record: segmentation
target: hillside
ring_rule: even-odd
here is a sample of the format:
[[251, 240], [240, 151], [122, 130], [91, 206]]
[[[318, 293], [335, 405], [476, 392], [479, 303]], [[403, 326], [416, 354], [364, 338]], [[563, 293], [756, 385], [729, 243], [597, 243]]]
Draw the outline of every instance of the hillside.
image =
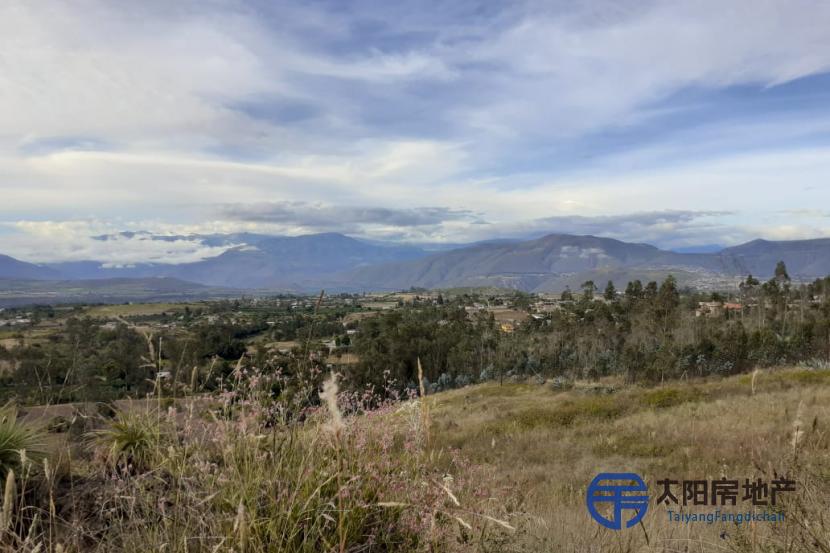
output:
[[59, 273], [49, 268], [38, 265], [17, 260], [9, 256], [0, 254], [0, 279], [52, 279], [59, 278]]
[[[620, 380], [488, 382], [387, 406], [369, 415], [343, 418], [333, 401], [296, 426], [270, 425], [225, 406], [226, 420], [214, 416], [222, 401], [206, 395], [165, 399], [165, 411], [155, 411], [157, 399], [114, 401], [116, 421], [90, 415], [92, 404], [26, 406], [24, 420], [50, 430], [48, 454], [53, 458], [73, 447], [73, 461], [65, 470], [83, 484], [54, 496], [58, 512], [73, 515], [49, 520], [60, 536], [87, 535], [97, 543], [131, 543], [135, 547], [103, 550], [156, 551], [176, 539], [210, 545], [244, 539], [242, 551], [263, 551], [277, 543], [280, 551], [323, 551], [346, 527], [348, 544], [361, 544], [369, 533], [392, 544], [413, 544], [378, 551], [569, 551], [580, 553], [603, 551], [731, 551], [745, 553], [756, 551], [826, 552], [830, 547], [827, 420], [830, 415], [830, 370], [792, 368], [767, 370], [748, 375], [677, 382], [650, 388], [623, 384]], [[585, 498], [589, 483], [601, 472], [624, 472], [641, 476], [651, 500], [639, 526], [618, 532], [601, 527], [588, 514]], [[795, 482], [793, 489], [755, 506], [741, 493], [734, 504], [682, 504], [681, 482], [696, 480], [772, 481], [783, 476]], [[668, 519], [669, 511], [706, 514], [716, 511], [723, 514], [770, 511], [785, 514], [779, 523], [738, 524], [724, 519], [685, 525]], [[111, 477], [112, 465], [101, 462], [110, 447], [116, 462], [128, 457], [137, 475], [122, 480]], [[161, 505], [179, 522], [146, 532]], [[659, 503], [664, 478], [675, 481], [676, 502]], [[112, 524], [112, 515], [97, 507], [103, 499], [129, 513]], [[98, 442], [80, 437], [84, 423], [102, 436]], [[127, 452], [117, 447], [119, 439], [133, 439]], [[253, 396], [245, 405], [257, 407], [263, 396]], [[331, 520], [332, 524], [309, 524], [307, 520]]]
[[162, 271], [165, 275], [216, 286], [230, 286], [240, 288], [276, 288], [292, 290], [305, 290], [331, 284], [331, 274], [363, 266], [418, 258], [425, 254], [420, 249], [404, 246], [395, 246], [372, 244], [339, 234], [330, 233], [292, 237], [270, 237], [257, 241], [255, 245], [247, 245], [234, 248], [216, 257], [199, 262], [171, 267]]
[[761, 277], [770, 276], [778, 260], [785, 260], [793, 276], [811, 278], [830, 274], [830, 240], [787, 242], [755, 242], [714, 253], [674, 253], [644, 244], [634, 244], [606, 238], [552, 234], [539, 239], [516, 243], [479, 245], [436, 254], [414, 261], [360, 269], [343, 276], [344, 281], [356, 286], [381, 289], [400, 289], [412, 286], [434, 288], [478, 286], [499, 286], [539, 292], [556, 292], [568, 287], [574, 288], [589, 279], [601, 284], [611, 279], [620, 284], [632, 280], [659, 280], [672, 273], [683, 284], [701, 287], [722, 286], [749, 272]]
[[325, 233], [292, 237], [245, 234], [175, 237], [163, 236], [150, 239], [167, 240], [183, 239], [198, 240], [210, 246], [234, 246], [218, 256], [191, 263], [177, 264], [144, 264], [123, 268], [108, 268], [95, 261], [69, 262], [52, 264], [51, 268], [70, 279], [170, 277], [206, 285], [247, 289], [304, 290], [332, 284], [329, 275], [367, 265], [415, 259], [427, 254], [417, 247], [370, 243], [335, 233]]
[[821, 239], [786, 241], [778, 241], [756, 240], [737, 246], [725, 249], [720, 252], [721, 256], [731, 259], [735, 267], [745, 274], [750, 273], [767, 277], [771, 276], [771, 272], [778, 261], [782, 260], [786, 262], [790, 276], [794, 277], [813, 278], [830, 274], [830, 239]]
[[[642, 530], [628, 532], [624, 551], [828, 551], [828, 521], [822, 515], [830, 504], [827, 482], [828, 437], [825, 422], [830, 416], [830, 370], [776, 369], [748, 375], [673, 383], [653, 388], [625, 385], [619, 380], [567, 383], [563, 387], [548, 383], [489, 383], [437, 394], [431, 398], [432, 431], [438, 448], [454, 448], [472, 465], [489, 466], [499, 485], [514, 491], [512, 508], [523, 514], [514, 518], [521, 527], [512, 544], [516, 551], [617, 551], [619, 533], [602, 529], [586, 514], [585, 495], [588, 483], [598, 472], [633, 472], [643, 476], [653, 494], [660, 494], [659, 479], [772, 478], [777, 472], [798, 480], [798, 492], [782, 508], [788, 512], [785, 524], [736, 525], [725, 521], [687, 527], [667, 522], [667, 507], [653, 503], [643, 521]], [[697, 543], [724, 544], [720, 547], [691, 547]], [[724, 512], [741, 511], [740, 507], [725, 506]], [[691, 513], [703, 508], [690, 506]], [[794, 443], [793, 432], [801, 433]], [[746, 546], [751, 539], [757, 548]]]

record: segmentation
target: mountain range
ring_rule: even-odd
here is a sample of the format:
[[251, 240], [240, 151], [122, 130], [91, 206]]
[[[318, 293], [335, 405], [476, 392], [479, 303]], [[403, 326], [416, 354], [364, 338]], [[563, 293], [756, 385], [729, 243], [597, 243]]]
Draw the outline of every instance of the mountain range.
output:
[[[334, 233], [316, 234], [291, 237], [242, 233], [179, 237], [161, 236], [149, 238], [170, 241], [184, 238], [227, 248], [222, 254], [195, 262], [176, 264], [145, 263], [127, 267], [109, 267], [95, 260], [34, 265], [0, 254], [0, 279], [51, 281], [91, 281], [101, 279], [140, 279], [167, 278], [222, 289], [305, 292], [320, 289], [348, 291], [396, 290], [413, 287], [438, 288], [494, 286], [541, 292], [556, 292], [568, 287], [574, 288], [589, 279], [601, 284], [611, 279], [621, 286], [632, 279], [657, 280], [673, 273], [681, 283], [704, 288], [726, 287], [750, 272], [762, 279], [771, 275], [777, 262], [784, 260], [793, 278], [808, 279], [830, 275], [830, 239], [787, 241], [756, 240], [741, 245], [703, 253], [683, 253], [664, 250], [647, 244], [629, 243], [603, 237], [554, 234], [531, 240], [498, 240], [459, 246], [449, 250], [430, 251], [422, 246], [396, 245], [365, 241]], [[95, 239], [107, 240], [113, 237], [102, 236]], [[133, 233], [125, 233], [122, 237], [131, 238]]]
[[[336, 284], [333, 275], [362, 266], [415, 259], [426, 255], [425, 251], [416, 247], [372, 243], [333, 233], [318, 234], [289, 237], [245, 233], [225, 235], [195, 235], [179, 237], [151, 237], [166, 240], [184, 239], [200, 241], [207, 246], [225, 246], [230, 248], [219, 255], [196, 262], [177, 264], [139, 264], [127, 267], [104, 267], [100, 262], [88, 261], [48, 264], [45, 268], [55, 271], [64, 278], [73, 279], [167, 277], [206, 285], [249, 289], [304, 290], [310, 287], [318, 288], [322, 285], [332, 286]], [[95, 237], [105, 241], [109, 237]]]
[[599, 285], [611, 279], [619, 285], [635, 279], [644, 281], [661, 279], [671, 273], [683, 284], [701, 288], [726, 288], [749, 273], [763, 278], [771, 276], [778, 261], [785, 261], [793, 278], [810, 279], [830, 274], [830, 239], [776, 242], [760, 240], [710, 253], [681, 253], [663, 250], [647, 244], [628, 243], [608, 238], [553, 234], [538, 239], [512, 243], [483, 244], [432, 255], [417, 260], [357, 269], [351, 272], [346, 280], [350, 283], [376, 289], [398, 289], [412, 286], [430, 288], [496, 286], [540, 292], [554, 292], [577, 287], [587, 280], [593, 280]]

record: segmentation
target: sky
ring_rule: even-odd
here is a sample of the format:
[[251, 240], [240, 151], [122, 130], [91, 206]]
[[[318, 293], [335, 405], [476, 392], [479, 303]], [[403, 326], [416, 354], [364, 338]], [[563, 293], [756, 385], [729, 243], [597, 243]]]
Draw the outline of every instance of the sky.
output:
[[675, 249], [739, 243], [757, 238], [796, 239], [830, 236], [830, 3], [824, 0], [532, 1], [249, 1], [221, 0], [140, 2], [8, 0], [0, 3], [0, 253], [35, 262], [74, 260], [183, 262], [222, 252], [195, 239], [147, 240], [144, 233], [99, 241], [92, 237], [126, 231], [184, 235], [245, 231], [289, 235], [336, 231], [366, 239], [413, 243], [459, 243], [495, 238], [529, 238], [551, 233], [592, 234]]

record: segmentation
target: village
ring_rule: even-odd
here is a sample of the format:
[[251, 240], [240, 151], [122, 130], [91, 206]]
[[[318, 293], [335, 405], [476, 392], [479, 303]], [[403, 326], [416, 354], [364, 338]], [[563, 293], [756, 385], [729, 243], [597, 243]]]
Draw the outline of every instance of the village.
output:
[[[146, 337], [187, 338], [197, 329], [211, 328], [226, 329], [243, 344], [245, 355], [262, 358], [266, 356], [289, 359], [306, 354], [330, 370], [347, 370], [361, 361], [353, 346], [360, 338], [361, 322], [402, 309], [419, 309], [452, 305], [463, 310], [468, 320], [478, 317], [491, 318], [497, 331], [506, 336], [519, 332], [524, 326], [554, 325], [555, 316], [573, 316], [571, 311], [582, 294], [530, 294], [507, 290], [472, 290], [413, 290], [390, 293], [381, 293], [256, 297], [183, 303], [128, 303], [120, 305], [71, 305], [0, 309], [0, 346], [9, 350], [26, 347], [38, 348], [55, 340], [64, 330], [69, 319], [88, 319], [102, 331], [115, 332], [119, 325], [126, 325]], [[694, 317], [713, 319], [727, 319], [741, 316], [744, 309], [737, 295], [732, 298], [715, 294], [714, 298], [701, 295], [694, 308]], [[606, 305], [624, 297], [624, 292], [607, 292], [590, 297], [593, 305]], [[164, 360], [158, 366], [158, 378], [171, 378], [172, 360]], [[0, 358], [0, 367], [10, 374], [14, 366]], [[447, 324], [447, 320], [438, 320], [437, 325]]]

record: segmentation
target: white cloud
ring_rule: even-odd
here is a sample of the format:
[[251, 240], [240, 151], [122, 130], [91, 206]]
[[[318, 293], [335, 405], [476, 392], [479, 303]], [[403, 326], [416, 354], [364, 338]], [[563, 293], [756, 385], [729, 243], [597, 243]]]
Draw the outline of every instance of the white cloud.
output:
[[[139, 263], [184, 263], [196, 261], [221, 254], [231, 246], [207, 246], [201, 240], [184, 238], [169, 240], [155, 240], [149, 235], [127, 236], [115, 234], [117, 227], [111, 223], [91, 220], [69, 221], [21, 221], [11, 224], [2, 224], [6, 231], [2, 236], [5, 253], [14, 257], [36, 263], [66, 261], [98, 261], [109, 267], [129, 266]], [[107, 240], [93, 238], [110, 232]]]
[[[287, 203], [401, 210], [430, 206], [475, 213], [491, 224], [455, 219], [418, 227], [385, 223], [361, 226], [357, 231], [376, 238], [456, 241], [541, 232], [548, 217], [600, 217], [659, 211], [728, 211], [736, 214], [605, 230], [621, 238], [675, 245], [698, 241], [735, 242], [755, 234], [775, 238], [830, 234], [826, 217], [777, 213], [828, 204], [829, 150], [824, 139], [830, 126], [827, 115], [796, 106], [759, 120], [723, 115], [682, 129], [664, 128], [659, 140], [627, 144], [586, 159], [597, 134], [638, 128], [690, 107], [669, 98], [685, 91], [718, 91], [730, 86], [771, 87], [830, 70], [830, 4], [816, 0], [767, 0], [660, 2], [527, 3], [511, 5], [394, 6], [347, 3], [336, 11], [319, 4], [176, 3], [146, 2], [120, 5], [94, 0], [46, 4], [13, 0], [0, 5], [0, 222], [48, 220], [40, 225], [18, 224], [16, 243], [3, 238], [2, 253], [69, 259], [88, 254], [120, 260], [119, 252], [85, 240], [93, 225], [76, 221], [104, 221], [110, 230], [218, 229], [297, 233], [315, 229], [295, 223], [217, 219], [217, 205]], [[140, 244], [124, 258], [187, 259], [207, 254], [193, 243], [171, 252], [156, 250], [158, 244]], [[37, 248], [51, 240], [67, 244], [49, 255]], [[71, 251], [71, 239], [86, 245]]]
[[461, 54], [480, 61], [495, 64], [504, 69], [504, 77], [493, 81], [499, 93], [494, 101], [468, 111], [471, 121], [485, 129], [499, 129], [506, 134], [519, 134], [530, 129], [539, 134], [571, 134], [608, 126], [625, 126], [647, 115], [650, 104], [686, 87], [718, 88], [741, 84], [758, 84], [771, 86], [830, 69], [830, 35], [825, 31], [830, 23], [830, 3], [811, 0], [784, 2], [771, 0], [730, 2], [699, 1], [641, 4], [640, 9], [618, 10], [618, 3], [586, 3], [586, 12], [568, 16], [553, 12], [546, 17], [532, 10], [519, 24]]
[[[616, 174], [611, 170], [576, 172], [552, 180], [539, 173], [486, 181], [456, 181], [447, 176], [436, 184], [424, 183], [414, 190], [401, 175], [404, 184], [385, 184], [387, 177], [374, 178], [375, 162], [338, 171], [336, 164], [311, 166], [306, 173], [298, 169], [212, 161], [174, 162], [135, 159], [113, 162], [107, 154], [89, 156], [84, 163], [72, 165], [79, 173], [54, 168], [54, 192], [58, 196], [69, 174], [80, 184], [71, 193], [86, 195], [89, 212], [113, 210], [99, 227], [84, 226], [76, 232], [64, 234], [59, 219], [48, 226], [69, 242], [90, 235], [123, 230], [142, 230], [176, 234], [244, 231], [286, 234], [338, 230], [368, 237], [413, 241], [459, 242], [501, 236], [527, 236], [550, 232], [590, 233], [669, 246], [709, 243], [732, 244], [757, 237], [776, 238], [800, 238], [830, 235], [830, 221], [823, 212], [805, 212], [803, 206], [830, 205], [830, 190], [824, 185], [830, 177], [830, 148], [812, 148], [785, 152], [759, 152], [653, 170]], [[475, 213], [475, 218], [447, 218], [429, 225], [412, 226], [395, 217], [359, 221], [361, 210], [399, 213], [426, 205], [438, 206], [448, 212]], [[297, 205], [295, 216], [272, 221], [260, 216], [276, 199], [277, 205]], [[247, 218], [217, 211], [217, 204], [239, 204], [255, 216]], [[166, 205], [138, 213], [145, 194], [164, 196]], [[20, 209], [36, 208], [40, 196], [11, 195]], [[109, 179], [86, 178], [98, 172], [137, 186], [108, 188]], [[175, 187], [177, 180], [199, 180], [202, 188]], [[39, 255], [65, 256], [61, 250], [38, 249]], [[650, 212], [667, 212], [670, 216], [642, 219]], [[345, 215], [341, 221], [322, 221], [340, 211]], [[33, 233], [35, 226], [16, 225], [21, 232]], [[354, 187], [351, 178], [359, 173], [362, 186]], [[690, 213], [689, 218], [671, 216], [671, 212]], [[13, 250], [30, 260], [24, 248]], [[379, 173], [394, 177], [398, 173], [384, 170]], [[311, 216], [322, 211], [327, 217]], [[152, 187], [138, 185], [148, 180]]]

